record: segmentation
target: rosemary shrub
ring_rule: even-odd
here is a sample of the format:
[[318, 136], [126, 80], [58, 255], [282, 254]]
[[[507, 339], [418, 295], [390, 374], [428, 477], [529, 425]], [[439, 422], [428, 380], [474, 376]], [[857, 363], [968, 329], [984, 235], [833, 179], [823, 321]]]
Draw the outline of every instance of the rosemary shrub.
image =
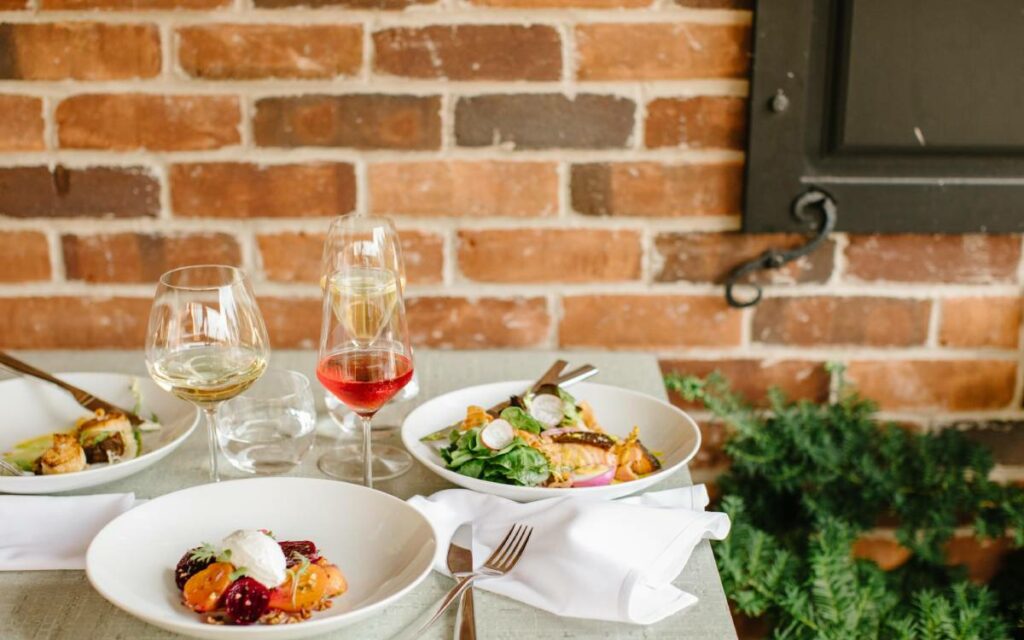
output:
[[[999, 576], [992, 584], [1002, 586], [999, 592], [967, 582], [962, 569], [945, 565], [943, 549], [957, 526], [970, 522], [979, 537], [1010, 536], [1018, 547], [1024, 546], [1024, 490], [988, 480], [993, 464], [989, 451], [953, 430], [922, 434], [876, 420], [876, 407], [842, 382], [842, 370], [835, 367], [841, 381], [836, 402], [789, 401], [777, 390], [770, 391], [768, 410], [758, 411], [730, 390], [728, 383], [716, 373], [705, 379], [669, 374], [665, 384], [689, 401], [700, 401], [732, 430], [724, 447], [732, 466], [718, 479], [724, 496], [721, 507], [731, 515], [734, 524], [729, 538], [714, 548], [726, 592], [736, 610], [750, 617], [768, 617], [775, 638], [801, 640], [921, 639], [930, 640], [1024, 638], [1024, 574]], [[896, 538], [913, 553], [909, 562], [887, 573], [870, 561], [853, 559], [850, 548], [859, 533], [875, 526], [882, 514], [896, 521]], [[1003, 572], [1020, 563], [1018, 553]]]

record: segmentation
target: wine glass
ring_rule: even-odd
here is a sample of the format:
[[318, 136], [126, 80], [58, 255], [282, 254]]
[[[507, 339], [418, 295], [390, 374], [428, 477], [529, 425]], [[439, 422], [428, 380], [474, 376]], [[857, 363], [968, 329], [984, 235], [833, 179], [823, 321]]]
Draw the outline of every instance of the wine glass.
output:
[[324, 387], [360, 417], [362, 445], [340, 445], [321, 457], [317, 465], [326, 475], [345, 480], [362, 479], [364, 486], [372, 487], [373, 461], [371, 446], [371, 421], [375, 413], [408, 383], [413, 374], [413, 357], [409, 342], [403, 298], [404, 288], [402, 263], [398, 235], [389, 219], [350, 214], [336, 219], [332, 224], [325, 242], [322, 280], [324, 295], [322, 323], [318, 357], [317, 376]]
[[210, 478], [219, 482], [216, 407], [221, 402], [237, 396], [257, 381], [266, 369], [269, 353], [266, 329], [248, 279], [241, 269], [220, 265], [198, 265], [174, 269], [161, 276], [150, 315], [146, 344], [146, 362], [150, 375], [159, 386], [177, 396], [198, 406], [205, 413], [208, 433]]

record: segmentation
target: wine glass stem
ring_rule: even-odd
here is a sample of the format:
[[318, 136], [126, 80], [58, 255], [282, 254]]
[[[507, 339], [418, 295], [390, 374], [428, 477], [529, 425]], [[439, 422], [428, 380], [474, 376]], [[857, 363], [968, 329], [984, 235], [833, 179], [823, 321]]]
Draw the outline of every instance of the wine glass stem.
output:
[[363, 465], [363, 473], [364, 487], [372, 488], [373, 484], [372, 475], [371, 431], [371, 422], [372, 418], [368, 416], [360, 416], [360, 420], [362, 427]]
[[220, 480], [218, 465], [218, 446], [216, 430], [216, 406], [203, 408], [206, 416], [206, 425], [208, 434], [209, 452], [209, 462], [210, 478], [212, 482], [219, 482]]

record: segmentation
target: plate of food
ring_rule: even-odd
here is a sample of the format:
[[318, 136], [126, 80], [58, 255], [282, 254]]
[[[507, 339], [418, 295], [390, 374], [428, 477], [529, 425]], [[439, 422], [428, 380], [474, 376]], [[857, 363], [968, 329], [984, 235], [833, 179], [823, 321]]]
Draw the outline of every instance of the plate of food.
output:
[[[632, 390], [586, 382], [567, 388], [549, 384], [527, 393], [531, 381], [513, 381], [481, 385], [454, 391], [425, 402], [408, 415], [402, 426], [402, 441], [413, 456], [432, 471], [455, 484], [474, 490], [525, 502], [560, 495], [586, 495], [604, 498], [620, 497], [645, 489], [679, 471], [698, 451], [701, 439], [697, 425], [686, 413], [668, 403]], [[505, 400], [509, 403], [497, 411], [483, 409]]]
[[430, 524], [418, 511], [395, 497], [357, 485], [326, 480], [301, 478], [255, 478], [196, 486], [153, 499], [119, 516], [96, 535], [86, 554], [86, 572], [91, 584], [104, 598], [130, 614], [163, 629], [199, 638], [260, 637], [278, 639], [299, 638], [327, 633], [380, 612], [419, 584], [431, 570], [437, 544]]
[[163, 391], [147, 378], [115, 373], [64, 373], [58, 377], [91, 393], [97, 397], [147, 419], [142, 426], [133, 426], [122, 413], [89, 412], [74, 401], [69, 393], [49, 383], [31, 379], [17, 378], [0, 382], [0, 405], [5, 407], [5, 420], [0, 432], [0, 457], [31, 475], [16, 476], [0, 475], [0, 493], [41, 494], [81, 489], [121, 479], [149, 467], [169, 454], [185, 440], [199, 422], [199, 412], [195, 407]]

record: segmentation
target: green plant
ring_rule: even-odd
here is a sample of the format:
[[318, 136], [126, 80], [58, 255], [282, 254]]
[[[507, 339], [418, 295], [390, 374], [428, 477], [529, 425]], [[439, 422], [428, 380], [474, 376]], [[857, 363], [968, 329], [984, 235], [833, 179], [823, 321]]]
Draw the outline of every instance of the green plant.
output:
[[[958, 570], [944, 565], [943, 547], [959, 524], [970, 520], [979, 536], [1001, 536], [1010, 531], [1018, 545], [1024, 545], [1024, 491], [988, 480], [993, 463], [987, 451], [952, 430], [924, 435], [874, 419], [876, 407], [842, 383], [835, 403], [790, 402], [778, 391], [770, 392], [768, 410], [758, 412], [731, 391], [723, 377], [714, 374], [706, 379], [668, 375], [665, 384], [690, 401], [700, 401], [733, 431], [724, 448], [733, 465], [719, 480], [724, 495], [723, 508], [733, 516], [733, 532], [714, 549], [726, 590], [736, 610], [752, 617], [766, 616], [774, 622], [774, 637], [791, 639], [958, 638], [996, 639], [1009, 637], [1009, 623], [1017, 618], [1004, 597], [1002, 607], [991, 591], [967, 584]], [[913, 553], [913, 558], [898, 570], [886, 573], [871, 562], [853, 559], [850, 548], [858, 533], [875, 526], [881, 514], [897, 521], [897, 539]]]

